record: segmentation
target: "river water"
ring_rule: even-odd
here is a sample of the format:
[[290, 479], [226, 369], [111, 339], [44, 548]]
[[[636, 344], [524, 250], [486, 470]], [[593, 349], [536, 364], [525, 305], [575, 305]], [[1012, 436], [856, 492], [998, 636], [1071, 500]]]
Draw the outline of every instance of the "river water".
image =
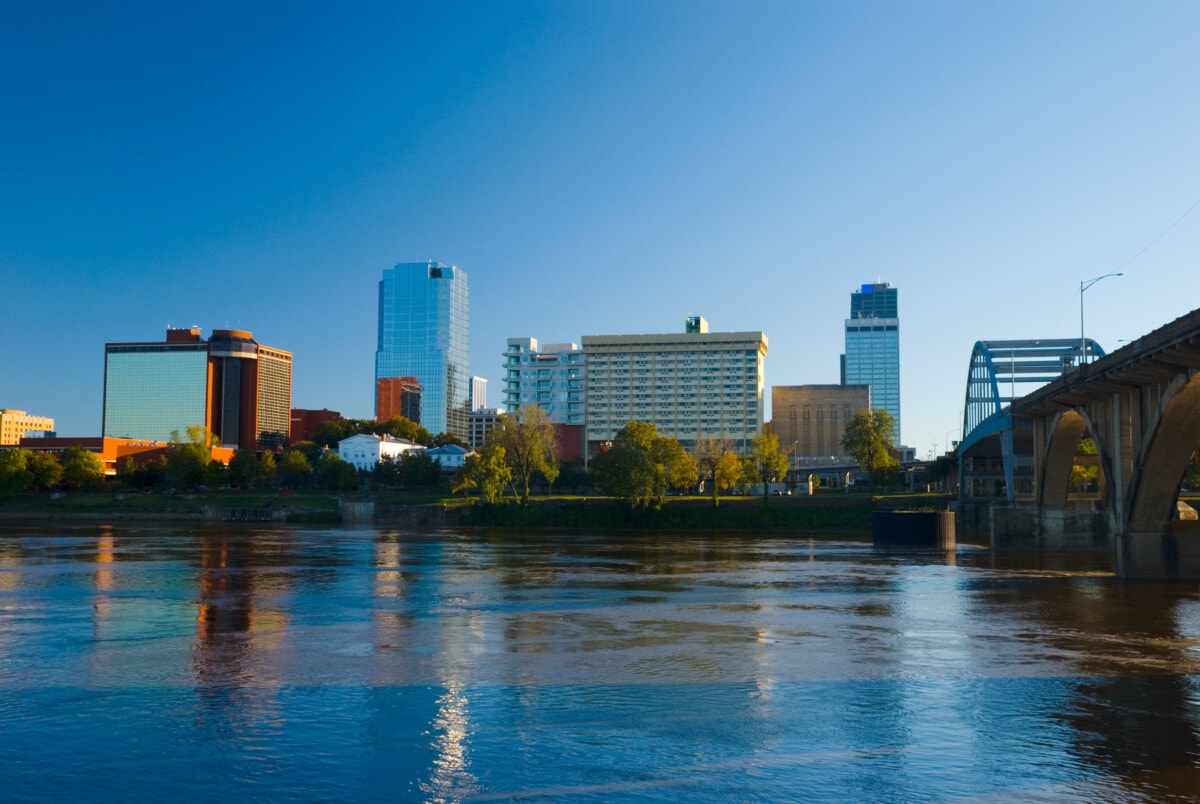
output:
[[878, 552], [864, 539], [648, 533], [537, 535], [491, 532], [417, 532], [372, 528], [30, 527], [0, 524], [0, 796], [7, 800], [79, 799], [489, 801], [1157, 801], [1200, 797], [1200, 590], [1195, 584], [1118, 583], [1105, 556], [999, 556], [965, 547], [952, 554]]

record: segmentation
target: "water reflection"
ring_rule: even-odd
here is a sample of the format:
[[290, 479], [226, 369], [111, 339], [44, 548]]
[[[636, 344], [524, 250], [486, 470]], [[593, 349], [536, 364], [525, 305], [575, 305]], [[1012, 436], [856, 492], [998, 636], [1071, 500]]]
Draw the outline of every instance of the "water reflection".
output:
[[1200, 595], [1192, 586], [1117, 583], [1105, 561], [1075, 557], [881, 553], [862, 542], [655, 534], [540, 536], [357, 529], [186, 529], [98, 527], [18, 532], [0, 540], [0, 726], [23, 741], [0, 758], [0, 773], [42, 797], [84, 794], [81, 784], [45, 769], [70, 764], [99, 799], [206, 790], [214, 797], [428, 800], [589, 798], [839, 800], [981, 799], [1118, 800], [1200, 796]]

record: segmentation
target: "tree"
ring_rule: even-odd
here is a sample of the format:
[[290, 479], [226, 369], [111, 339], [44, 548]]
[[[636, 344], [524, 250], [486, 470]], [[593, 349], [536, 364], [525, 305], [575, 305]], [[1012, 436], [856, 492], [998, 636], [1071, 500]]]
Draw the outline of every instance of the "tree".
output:
[[769, 505], [768, 484], [785, 476], [788, 470], [788, 460], [786, 454], [781, 451], [777, 436], [773, 433], [763, 433], [752, 439], [750, 452], [747, 457], [756, 479], [755, 482], [761, 482], [763, 486], [763, 505]]
[[520, 408], [515, 416], [503, 415], [497, 425], [488, 435], [488, 441], [493, 441], [503, 447], [506, 462], [510, 469], [514, 497], [522, 503], [528, 502], [530, 481], [534, 473], [542, 474], [551, 484], [558, 474], [558, 464], [555, 455], [555, 436], [554, 427], [544, 409], [536, 405], [529, 405]]
[[894, 427], [893, 418], [883, 409], [863, 409], [856, 412], [847, 423], [842, 440], [842, 445], [846, 452], [855, 458], [860, 469], [867, 473], [870, 485], [874, 488], [886, 481], [899, 467], [899, 463], [891, 454], [891, 437]]
[[[719, 489], [731, 487], [736, 479], [736, 474], [740, 468], [732, 451], [732, 443], [727, 439], [718, 439], [706, 437], [697, 439], [692, 455], [696, 461], [700, 479], [710, 485], [714, 508], [719, 505]], [[733, 477], [728, 474], [732, 465]]]
[[28, 467], [29, 450], [19, 449], [10, 449], [0, 452], [0, 490], [12, 494], [17, 494], [26, 490], [33, 483], [33, 474]]
[[273, 452], [268, 450], [263, 452], [259, 458], [257, 470], [257, 483], [263, 487], [270, 487], [275, 484], [277, 477], [277, 467]]
[[65, 448], [60, 456], [59, 461], [63, 467], [62, 482], [64, 486], [76, 489], [84, 489], [97, 486], [102, 482], [104, 475], [104, 467], [100, 458], [95, 454], [81, 446], [75, 445]]
[[192, 489], [205, 484], [205, 472], [212, 459], [211, 447], [219, 444], [221, 439], [202, 425], [190, 425], [186, 427], [187, 440], [183, 441], [176, 430], [171, 433], [171, 443], [167, 459], [167, 481], [170, 486], [180, 489]]
[[57, 458], [52, 453], [39, 451], [30, 451], [27, 461], [27, 468], [31, 475], [32, 485], [35, 491], [52, 488], [60, 483], [63, 473], [63, 469]]
[[227, 477], [227, 466], [216, 459], [211, 459], [208, 463], [204, 470], [203, 477], [203, 484], [214, 491], [224, 484]]
[[596, 457], [594, 464], [594, 474], [597, 485], [605, 494], [625, 499], [634, 507], [660, 506], [667, 490], [686, 488], [696, 484], [698, 477], [696, 460], [684, 451], [677, 438], [659, 436], [653, 423], [630, 421], [617, 433], [610, 448]]
[[[434, 438], [427, 430], [416, 423], [402, 416], [397, 415], [392, 417], [379, 426], [378, 432], [387, 434], [397, 438], [405, 439], [421, 445], [430, 445]], [[369, 432], [376, 432], [375, 429]]]
[[337, 491], [354, 491], [358, 489], [361, 481], [360, 475], [354, 465], [343, 460], [335, 453], [330, 450], [322, 454], [322, 459], [316, 470], [322, 485], [327, 489]]
[[456, 473], [451, 485], [452, 492], [473, 489], [478, 490], [481, 501], [490, 504], [494, 504], [511, 478], [511, 470], [505, 460], [505, 449], [498, 442], [488, 441], [476, 452], [466, 457], [463, 467]]
[[290, 447], [282, 456], [278, 463], [277, 470], [280, 482], [286, 488], [301, 488], [308, 485], [311, 475], [311, 466], [303, 451]]
[[254, 450], [240, 449], [235, 452], [228, 465], [228, 482], [234, 487], [240, 489], [249, 489], [254, 485], [258, 470], [258, 461]]
[[434, 458], [423, 452], [410, 451], [403, 454], [399, 460], [397, 476], [402, 487], [409, 488], [417, 487], [432, 488], [442, 484], [443, 478], [441, 466]]
[[444, 432], [433, 436], [431, 440], [427, 442], [427, 445], [435, 448], [445, 446], [457, 446], [467, 448], [467, 443], [457, 436], [451, 433]]

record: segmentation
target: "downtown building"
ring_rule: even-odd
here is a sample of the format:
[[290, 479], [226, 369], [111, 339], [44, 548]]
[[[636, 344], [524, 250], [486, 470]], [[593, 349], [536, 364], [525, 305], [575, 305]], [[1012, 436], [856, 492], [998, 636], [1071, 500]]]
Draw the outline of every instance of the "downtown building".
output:
[[842, 356], [841, 385], [868, 385], [870, 389], [870, 405], [872, 409], [883, 409], [891, 415], [894, 421], [893, 442], [899, 444], [901, 433], [899, 328], [897, 290], [886, 283], [862, 284], [860, 291], [852, 292], [850, 315], [845, 321], [845, 351]]
[[800, 385], [796, 386], [772, 386], [771, 391], [772, 410], [771, 431], [778, 437], [780, 448], [789, 453], [794, 463], [802, 459], [838, 459], [847, 457], [842, 441], [847, 423], [857, 411], [870, 408], [871, 401], [869, 385]]
[[583, 349], [576, 343], [548, 344], [540, 345], [534, 338], [509, 338], [504, 356], [504, 410], [509, 414], [516, 414], [520, 407], [536, 404], [544, 410], [552, 423], [566, 425], [583, 425], [585, 415], [585, 359]]
[[[375, 366], [376, 387], [381, 379], [402, 377], [415, 379], [421, 389], [419, 423], [432, 434], [449, 433], [465, 440], [468, 436], [468, 414], [470, 410], [470, 385], [468, 343], [469, 291], [466, 271], [429, 260], [428, 262], [402, 263], [384, 271], [379, 284], [378, 309], [378, 336]], [[377, 406], [376, 419], [381, 414]]]
[[55, 429], [54, 418], [32, 415], [23, 410], [3, 409], [0, 412], [0, 446], [11, 446], [18, 445], [22, 439], [30, 433], [53, 436]]
[[769, 345], [763, 332], [709, 333], [707, 323], [700, 315], [687, 317], [683, 334], [584, 336], [586, 403], [586, 444], [592, 456], [630, 420], [654, 423], [660, 435], [677, 437], [685, 449], [690, 451], [701, 437], [727, 440], [737, 452], [749, 452], [750, 441], [762, 431], [764, 412], [764, 359]]
[[291, 411], [292, 353], [259, 344], [247, 330], [214, 330], [208, 340], [202, 339], [198, 328], [168, 329], [165, 342], [106, 343], [105, 349], [103, 437], [168, 442], [173, 436], [185, 441], [188, 426], [203, 426], [217, 436], [224, 447], [250, 450], [281, 449], [288, 444]]

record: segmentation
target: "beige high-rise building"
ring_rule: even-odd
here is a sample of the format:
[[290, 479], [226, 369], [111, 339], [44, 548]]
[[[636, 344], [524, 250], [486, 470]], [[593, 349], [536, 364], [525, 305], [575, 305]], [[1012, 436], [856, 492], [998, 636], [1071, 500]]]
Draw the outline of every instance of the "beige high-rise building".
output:
[[775, 386], [771, 389], [772, 411], [771, 430], [778, 438], [781, 448], [798, 457], [842, 457], [846, 455], [841, 443], [847, 421], [858, 411], [871, 407], [870, 386], [865, 384], [854, 385], [821, 385]]
[[22, 410], [4, 409], [0, 411], [0, 445], [18, 445], [21, 438], [31, 431], [54, 433], [54, 419], [40, 416], [31, 415]]
[[764, 359], [769, 346], [763, 332], [710, 333], [703, 317], [687, 317], [684, 334], [584, 336], [582, 340], [586, 371], [586, 440], [593, 455], [598, 444], [611, 440], [629, 420], [654, 423], [660, 435], [676, 436], [685, 449], [691, 449], [698, 437], [728, 439], [739, 452], [749, 450], [750, 441], [762, 431], [764, 411]]

